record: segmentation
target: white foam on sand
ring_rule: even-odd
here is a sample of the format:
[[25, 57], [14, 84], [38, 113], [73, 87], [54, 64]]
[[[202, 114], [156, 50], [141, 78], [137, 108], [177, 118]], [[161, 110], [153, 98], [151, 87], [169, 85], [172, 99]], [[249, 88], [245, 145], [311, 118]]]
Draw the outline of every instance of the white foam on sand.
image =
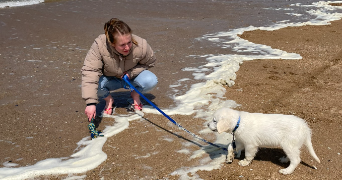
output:
[[[270, 31], [292, 26], [319, 25], [327, 25], [332, 21], [342, 19], [342, 13], [330, 12], [331, 11], [342, 10], [342, 7], [330, 6], [331, 1], [325, 2], [321, 1], [304, 7], [316, 7], [316, 10], [309, 10], [308, 13], [317, 17], [306, 22], [296, 23], [280, 23], [267, 27], [255, 27], [251, 26], [246, 28], [240, 28], [231, 31], [205, 35], [199, 39], [215, 42], [219, 42], [223, 38], [232, 40], [222, 43], [224, 48], [232, 48], [237, 52], [247, 52], [254, 55], [240, 55], [236, 54], [228, 55], [211, 55], [207, 57], [208, 63], [201, 67], [192, 68], [192, 67], [184, 68], [188, 71], [194, 71], [194, 79], [202, 79], [207, 81], [201, 83], [193, 84], [190, 90], [183, 95], [174, 98], [180, 103], [176, 108], [168, 110], [168, 114], [179, 114], [179, 112], [184, 112], [184, 114], [195, 114], [195, 116], [204, 119], [204, 130], [200, 131], [201, 134], [211, 133], [205, 125], [211, 120], [211, 115], [220, 107], [234, 107], [239, 106], [234, 101], [224, 100], [225, 87], [234, 85], [234, 81], [240, 64], [246, 61], [257, 59], [301, 59], [300, 54], [290, 53], [264, 45], [252, 43], [239, 37], [243, 32], [248, 31], [257, 30], [257, 29]], [[209, 171], [220, 168], [225, 162], [225, 153], [222, 149], [206, 146], [205, 147], [192, 153], [192, 156], [188, 159], [200, 158], [203, 163], [193, 167], [183, 167], [173, 172], [172, 175], [179, 175], [181, 179], [200, 179], [196, 172], [200, 170], [204, 170]], [[215, 144], [227, 146], [231, 141], [233, 137], [229, 134], [225, 133], [220, 134], [216, 133], [216, 139]], [[214, 71], [206, 76], [205, 73], [208, 67], [212, 67]], [[202, 110], [193, 110], [204, 106], [208, 106], [205, 112]], [[207, 161], [209, 153], [213, 158]], [[336, 3], [341, 3], [342, 1], [332, 1]], [[297, 4], [293, 6], [301, 6], [303, 5]], [[205, 69], [201, 73], [200, 69]]]
[[104, 137], [97, 138], [92, 140], [89, 136], [84, 138], [78, 143], [78, 147], [76, 150], [81, 149], [69, 157], [65, 158], [52, 158], [43, 160], [33, 165], [29, 166], [14, 168], [8, 168], [8, 167], [0, 169], [0, 179], [24, 179], [33, 178], [42, 175], [69, 174], [79, 173], [83, 173], [87, 171], [95, 168], [107, 159], [107, 155], [101, 150], [108, 137], [114, 136], [114, 135], [119, 133], [126, 129], [129, 125], [129, 121], [136, 120], [142, 117], [134, 113], [134, 115], [124, 115], [112, 116], [115, 120], [114, 126], [109, 126], [104, 129], [103, 132]]
[[[238, 35], [244, 32], [258, 29], [263, 30], [274, 30], [290, 26], [319, 25], [326, 25], [331, 21], [341, 19], [342, 13], [333, 12], [342, 8], [329, 6], [330, 1], [326, 2], [321, 1], [308, 6], [297, 4], [292, 6], [315, 7], [315, 10], [308, 10], [308, 13], [317, 17], [307, 22], [295, 23], [278, 22], [277, 24], [267, 27], [249, 27], [236, 29], [231, 31], [205, 35], [197, 40], [206, 40], [218, 43], [220, 39], [231, 39], [223, 43], [222, 48], [233, 48], [237, 53], [246, 52], [252, 55], [229, 54], [231, 55], [206, 55], [208, 64], [198, 67], [193, 67], [183, 68], [187, 71], [193, 71], [194, 79], [203, 80], [203, 82], [193, 84], [189, 90], [183, 95], [173, 95], [178, 107], [162, 110], [169, 115], [177, 114], [186, 115], [192, 115], [203, 120], [203, 130], [192, 133], [201, 134], [213, 133], [204, 125], [210, 120], [214, 111], [221, 107], [236, 107], [240, 105], [231, 100], [225, 100], [225, 88], [233, 86], [236, 78], [236, 74], [242, 62], [257, 59], [301, 59], [300, 54], [289, 53], [263, 45], [252, 43], [238, 37]], [[8, 163], [8, 167], [0, 168], [0, 179], [23, 179], [32, 178], [41, 175], [48, 175], [82, 173], [95, 168], [107, 159], [107, 155], [101, 149], [108, 138], [125, 130], [129, 125], [129, 121], [140, 119], [142, 115], [134, 114], [136, 115], [122, 115], [112, 116], [115, 120], [114, 124], [105, 128], [103, 132], [104, 137], [98, 138], [92, 140], [88, 137], [84, 138], [79, 142], [75, 153], [69, 157], [53, 158], [43, 160], [33, 165], [24, 167], [10, 167], [16, 165]], [[192, 167], [183, 167], [171, 173], [171, 175], [179, 175], [181, 179], [200, 179], [196, 172], [200, 170], [210, 171], [219, 168], [224, 165], [225, 157], [225, 151], [211, 145], [207, 145], [196, 151], [192, 152], [184, 145], [182, 150], [176, 150], [176, 153], [184, 153], [190, 155], [189, 160], [194, 159], [199, 159], [199, 164]], [[215, 144], [226, 147], [231, 140], [231, 135], [226, 133], [217, 134]], [[143, 112], [159, 114], [159, 112], [151, 106], [146, 105]], [[190, 79], [182, 79], [170, 88], [179, 87], [182, 83]], [[151, 158], [149, 153], [144, 156], [136, 158]], [[71, 177], [68, 179], [79, 178], [85, 178], [85, 176], [79, 177]], [[205, 111], [199, 109], [205, 107]], [[333, 1], [339, 3], [342, 1]]]
[[18, 0], [16, 1], [10, 1], [4, 2], [0, 2], [0, 8], [10, 7], [25, 6], [29, 5], [38, 4], [44, 2], [44, 0], [20, 0], [22, 1]]

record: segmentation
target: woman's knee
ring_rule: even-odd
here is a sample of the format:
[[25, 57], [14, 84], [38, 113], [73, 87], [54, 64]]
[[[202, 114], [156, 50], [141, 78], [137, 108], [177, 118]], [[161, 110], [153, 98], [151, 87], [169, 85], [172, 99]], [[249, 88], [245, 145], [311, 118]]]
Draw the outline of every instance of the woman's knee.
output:
[[147, 70], [141, 72], [135, 80], [136, 82], [140, 87], [141, 88], [143, 93], [145, 93], [151, 90], [157, 86], [158, 80], [157, 76], [153, 73]]
[[97, 94], [99, 99], [103, 99], [107, 97], [109, 95], [109, 91], [107, 87], [106, 87], [109, 81], [107, 77], [105, 76], [101, 76], [99, 79], [98, 85], [98, 89]]

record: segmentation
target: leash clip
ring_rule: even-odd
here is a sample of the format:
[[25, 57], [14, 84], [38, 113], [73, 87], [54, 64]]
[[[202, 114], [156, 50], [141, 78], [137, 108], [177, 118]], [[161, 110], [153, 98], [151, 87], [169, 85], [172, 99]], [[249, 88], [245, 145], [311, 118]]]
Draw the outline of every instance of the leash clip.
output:
[[232, 134], [233, 136], [232, 145], [235, 152], [236, 149], [235, 137], [235, 133], [234, 132]]
[[239, 118], [237, 124], [233, 130], [232, 133], [233, 137], [232, 144], [234, 151], [236, 150], [235, 135], [235, 132], [239, 126], [240, 124], [241, 117], [239, 115]]

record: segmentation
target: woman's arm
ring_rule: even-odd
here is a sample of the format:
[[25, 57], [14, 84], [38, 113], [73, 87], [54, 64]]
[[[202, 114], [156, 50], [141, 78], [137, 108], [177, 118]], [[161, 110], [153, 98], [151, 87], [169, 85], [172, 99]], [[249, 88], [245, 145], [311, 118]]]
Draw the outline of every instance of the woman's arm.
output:
[[99, 78], [102, 74], [102, 70], [103, 66], [102, 57], [100, 53], [98, 42], [95, 40], [87, 54], [81, 72], [82, 70], [82, 97], [86, 102], [86, 104], [97, 103], [98, 103], [97, 91]]
[[130, 77], [133, 78], [140, 74], [143, 70], [146, 70], [150, 68], [155, 66], [156, 60], [156, 58], [152, 49], [149, 44], [146, 43], [145, 46], [143, 45], [146, 49], [146, 52], [142, 59], [141, 59], [135, 67], [127, 71], [127, 75], [128, 73]]

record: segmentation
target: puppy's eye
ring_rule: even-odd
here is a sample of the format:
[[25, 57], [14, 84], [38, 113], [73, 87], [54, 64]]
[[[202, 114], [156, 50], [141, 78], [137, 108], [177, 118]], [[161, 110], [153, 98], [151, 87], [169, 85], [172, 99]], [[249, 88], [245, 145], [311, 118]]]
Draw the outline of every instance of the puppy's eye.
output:
[[217, 122], [215, 118], [214, 117], [213, 121], [215, 124]]

